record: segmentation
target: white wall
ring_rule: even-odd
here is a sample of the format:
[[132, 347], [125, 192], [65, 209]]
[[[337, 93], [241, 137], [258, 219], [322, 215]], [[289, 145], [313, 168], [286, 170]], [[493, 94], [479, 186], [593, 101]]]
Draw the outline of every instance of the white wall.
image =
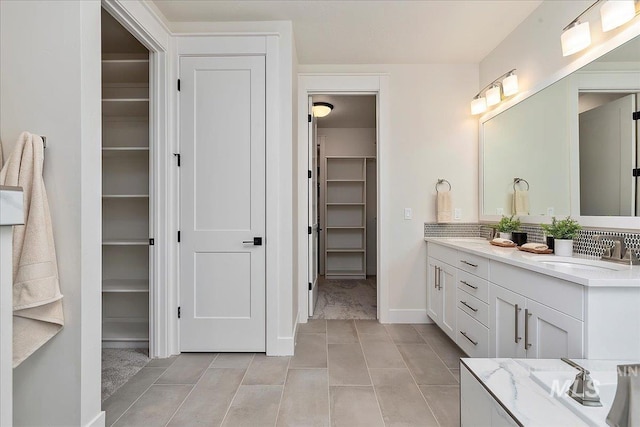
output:
[[[388, 73], [390, 77], [389, 89], [390, 103], [389, 174], [391, 176], [389, 210], [384, 213], [389, 223], [380, 225], [390, 230], [389, 256], [389, 295], [390, 321], [401, 322], [428, 321], [426, 314], [426, 245], [423, 239], [423, 222], [435, 220], [435, 183], [438, 178], [446, 178], [453, 184], [453, 205], [463, 210], [462, 222], [474, 222], [478, 220], [477, 176], [478, 172], [477, 139], [477, 120], [470, 115], [468, 110], [469, 100], [478, 88], [478, 66], [469, 64], [453, 65], [428, 64], [424, 65], [300, 65], [300, 73]], [[413, 220], [403, 220], [403, 207], [413, 207]]]
[[51, 210], [66, 324], [63, 330], [14, 370], [14, 425], [76, 426], [89, 424], [100, 414], [101, 318], [101, 201], [100, 70], [100, 1], [33, 2], [1, 2], [0, 134], [6, 154], [11, 151], [20, 132], [26, 130], [48, 136], [44, 172]]
[[293, 290], [291, 303], [292, 307], [292, 336], [295, 336], [299, 313], [298, 294], [297, 278], [299, 274], [298, 268], [299, 262], [299, 249], [298, 244], [299, 238], [296, 219], [300, 214], [304, 215], [305, 212], [298, 212], [298, 173], [304, 173], [304, 171], [298, 171], [297, 156], [298, 158], [298, 146], [297, 142], [298, 128], [297, 113], [298, 115], [298, 88], [297, 77], [299, 64], [297, 54], [294, 37], [291, 37], [292, 64], [292, 72], [291, 76], [292, 82], [292, 132], [291, 136], [292, 150], [292, 181], [293, 185], [292, 192], [292, 219], [291, 223], [293, 240], [292, 245], [292, 264], [293, 268], [292, 275], [292, 286]]

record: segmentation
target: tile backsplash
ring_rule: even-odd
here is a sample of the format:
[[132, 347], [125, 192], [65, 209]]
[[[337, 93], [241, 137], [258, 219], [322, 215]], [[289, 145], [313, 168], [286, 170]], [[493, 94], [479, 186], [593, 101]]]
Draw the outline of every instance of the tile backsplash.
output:
[[[585, 228], [579, 232], [577, 237], [574, 240], [574, 253], [579, 254], [595, 256], [601, 256], [603, 252], [601, 244], [592, 239], [594, 235], [613, 236], [617, 236], [624, 237], [627, 246], [633, 248], [640, 249], [640, 233], [633, 231], [622, 230], [616, 231]], [[488, 224], [464, 223], [441, 224], [433, 223], [424, 223], [424, 237], [480, 237], [489, 238], [491, 229]], [[545, 238], [544, 233], [540, 225], [534, 224], [522, 224], [520, 230], [527, 233], [527, 241], [532, 242], [545, 243]]]

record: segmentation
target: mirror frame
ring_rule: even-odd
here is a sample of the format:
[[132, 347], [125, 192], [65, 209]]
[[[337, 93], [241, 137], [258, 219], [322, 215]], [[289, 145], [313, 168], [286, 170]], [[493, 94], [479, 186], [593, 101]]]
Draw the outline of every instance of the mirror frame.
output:
[[[484, 167], [484, 139], [483, 125], [487, 121], [567, 76], [577, 71], [625, 43], [640, 36], [640, 19], [637, 20], [619, 33], [609, 39], [594, 46], [578, 58], [527, 91], [518, 94], [511, 99], [504, 102], [479, 118], [478, 135], [478, 199], [479, 205], [478, 217], [480, 223], [494, 223], [500, 221], [501, 215], [484, 215], [484, 191], [483, 187]], [[571, 126], [569, 145], [570, 151], [570, 206], [571, 216], [580, 222], [582, 226], [615, 229], [640, 229], [640, 217], [588, 216], [577, 215], [579, 208], [579, 192], [578, 121], [576, 120], [575, 126]], [[578, 109], [577, 100], [577, 90], [588, 90], [595, 82], [586, 77], [574, 78], [576, 93], [575, 112], [576, 118]], [[528, 224], [550, 223], [551, 217], [538, 215], [520, 216], [521, 223]], [[619, 90], [635, 90], [632, 88], [626, 87]], [[588, 70], [584, 75], [591, 74]]]

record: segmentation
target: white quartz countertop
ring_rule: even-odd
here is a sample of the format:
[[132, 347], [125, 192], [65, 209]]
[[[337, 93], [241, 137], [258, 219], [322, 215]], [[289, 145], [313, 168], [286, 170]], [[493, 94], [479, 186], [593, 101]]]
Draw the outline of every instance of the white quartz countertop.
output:
[[[455, 249], [478, 255], [483, 257], [565, 280], [591, 287], [640, 287], [640, 266], [626, 266], [621, 264], [611, 263], [617, 270], [585, 270], [559, 265], [552, 265], [538, 262], [534, 259], [542, 256], [549, 257], [549, 255], [540, 255], [522, 251], [515, 248], [507, 248], [491, 245], [488, 240], [481, 238], [445, 238], [425, 237], [424, 241], [436, 243]], [[574, 255], [574, 258], [597, 260], [596, 257]]]
[[[521, 426], [606, 426], [606, 418], [615, 394], [615, 386], [617, 378], [616, 369], [617, 365], [633, 363], [629, 361], [603, 361], [574, 359], [578, 364], [589, 370], [594, 379], [603, 381], [599, 392], [603, 406], [598, 408], [582, 406], [567, 396], [565, 392], [578, 370], [558, 359], [505, 359], [465, 358], [460, 361]], [[557, 379], [558, 390], [555, 394], [541, 384], [551, 384]]]
[[0, 226], [9, 225], [17, 225], [24, 224], [23, 197], [23, 192], [21, 187], [4, 186], [0, 185]]

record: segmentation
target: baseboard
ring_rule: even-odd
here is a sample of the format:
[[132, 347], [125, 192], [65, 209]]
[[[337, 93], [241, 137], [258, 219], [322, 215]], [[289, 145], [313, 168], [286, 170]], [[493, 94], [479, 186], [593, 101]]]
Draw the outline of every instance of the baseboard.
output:
[[431, 319], [428, 317], [426, 309], [390, 309], [388, 312], [387, 323], [408, 324], [422, 324], [433, 323]]
[[294, 354], [295, 341], [294, 339], [295, 335], [291, 337], [277, 337], [277, 348], [273, 351], [270, 352], [266, 355], [271, 356], [293, 356]]
[[105, 427], [106, 421], [106, 413], [102, 410], [93, 420], [86, 425], [86, 427]]

